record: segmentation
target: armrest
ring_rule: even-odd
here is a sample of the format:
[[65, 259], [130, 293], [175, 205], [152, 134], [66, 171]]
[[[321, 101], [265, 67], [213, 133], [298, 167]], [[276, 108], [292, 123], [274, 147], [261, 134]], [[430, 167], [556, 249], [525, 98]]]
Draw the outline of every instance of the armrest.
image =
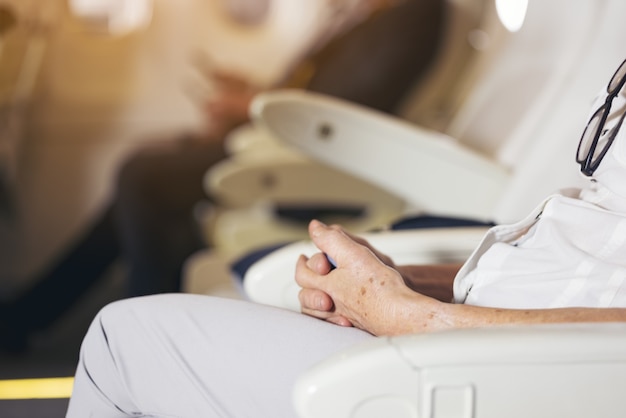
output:
[[253, 122], [262, 126], [278, 139], [295, 147], [314, 159], [368, 181], [405, 199], [423, 212], [482, 219], [490, 219], [496, 203], [509, 180], [509, 175], [506, 169], [487, 158], [471, 151], [444, 134], [419, 128], [399, 119], [343, 100], [309, 92], [293, 90], [279, 90], [258, 95], [253, 101], [250, 111]]
[[[266, 207], [279, 207], [289, 209], [305, 209], [310, 207], [322, 209], [335, 210], [340, 214], [342, 209], [360, 211], [364, 214], [354, 220], [356, 225], [365, 224], [368, 228], [379, 227], [400, 217], [406, 210], [406, 202], [393, 194], [367, 182], [341, 171], [315, 161], [310, 158], [278, 141], [262, 129], [251, 125], [246, 125], [235, 130], [227, 139], [226, 146], [230, 157], [216, 164], [208, 170], [204, 178], [204, 188], [209, 195], [215, 197], [220, 204], [228, 208], [249, 208], [261, 203]], [[346, 223], [346, 219], [338, 215], [338, 222]]]
[[321, 164], [287, 149], [275, 147], [272, 153], [253, 156], [246, 154], [233, 156], [213, 166], [205, 175], [205, 188], [209, 194], [228, 207], [247, 207], [259, 202], [272, 202], [293, 205], [341, 205], [375, 207], [386, 207], [398, 217], [406, 208], [405, 202], [393, 194], [338, 170]]
[[[389, 255], [398, 264], [426, 264], [464, 261], [478, 244], [484, 235], [486, 228], [480, 227], [469, 227], [465, 228], [445, 228], [396, 231], [386, 231], [361, 235], [382, 252]], [[277, 306], [297, 311], [301, 310], [298, 299], [299, 287], [294, 280], [296, 260], [300, 254], [311, 255], [319, 251], [310, 241], [301, 241], [276, 250], [250, 267], [244, 278], [244, 290], [248, 297], [255, 302]]]
[[626, 324], [620, 323], [562, 324], [484, 328], [380, 339], [342, 352], [312, 368], [300, 377], [294, 389], [294, 402], [300, 418], [351, 417], [364, 418], [386, 416], [397, 418], [411, 417], [548, 418], [560, 417], [585, 418], [592, 416], [623, 417], [623, 389], [626, 384]]

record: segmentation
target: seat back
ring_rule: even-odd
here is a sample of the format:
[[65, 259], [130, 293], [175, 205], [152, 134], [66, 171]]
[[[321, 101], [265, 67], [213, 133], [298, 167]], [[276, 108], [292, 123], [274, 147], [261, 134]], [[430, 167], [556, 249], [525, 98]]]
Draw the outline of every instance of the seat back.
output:
[[[626, 57], [623, 40], [626, 36], [626, 28], [620, 22], [626, 14], [626, 2], [619, 0], [578, 0], [563, 13], [585, 13], [585, 7], [590, 15], [589, 23], [594, 29], [585, 37], [574, 37], [568, 42], [579, 42], [581, 52], [571, 57], [569, 66], [561, 68], [562, 73], [557, 81], [551, 87], [551, 91], [543, 94], [543, 99], [533, 110], [533, 123], [526, 126], [522, 125], [515, 131], [509, 147], [503, 150], [503, 159], [516, 159], [514, 175], [494, 211], [494, 218], [502, 222], [518, 219], [525, 214], [544, 197], [558, 188], [569, 187], [579, 187], [589, 180], [581, 175], [575, 160], [576, 147], [587, 122], [591, 103], [600, 90], [605, 88], [616, 68]], [[524, 137], [530, 138], [522, 153], [518, 148]]]
[[[494, 1], [485, 2], [483, 19], [479, 27], [469, 33], [470, 41], [476, 50], [470, 63], [455, 84], [455, 94], [446, 99], [447, 113], [454, 115], [443, 119], [438, 128], [473, 149], [514, 170], [524, 152], [528, 149], [534, 140], [533, 133], [561, 96], [561, 92], [578, 70], [578, 63], [583, 60], [589, 45], [601, 29], [608, 5], [607, 1], [577, 1], [574, 5], [568, 0], [552, 0], [546, 1], [530, 0], [528, 4], [527, 14], [523, 25], [518, 32], [509, 33], [500, 22]], [[409, 120], [421, 120], [417, 112], [425, 112], [423, 106], [410, 110]]]
[[483, 32], [485, 46], [470, 70], [468, 86], [471, 90], [464, 99], [462, 105], [446, 132], [473, 148], [493, 157], [509, 167], [514, 167], [521, 151], [527, 148], [532, 139], [528, 133], [541, 123], [541, 118], [549, 112], [550, 107], [559, 96], [561, 91], [569, 82], [568, 78], [577, 71], [577, 64], [585, 56], [587, 41], [595, 36], [602, 26], [601, 16], [607, 2], [603, 1], [577, 0], [575, 7], [569, 0], [529, 0], [525, 22], [518, 32], [506, 34], [498, 19], [494, 1], [489, 3]]
[[[623, 10], [623, 2], [612, 0], [579, 0], [574, 3], [566, 0], [530, 0], [524, 24], [519, 32], [508, 34], [491, 30], [503, 37], [477, 55], [472, 71], [479, 74], [467, 83], [472, 90], [464, 99], [458, 112], [445, 131], [466, 145], [488, 156], [511, 171], [511, 179], [493, 212], [491, 218], [499, 222], [509, 222], [520, 218], [544, 197], [560, 188], [581, 185], [581, 180], [573, 159], [576, 144], [584, 127], [590, 101], [616, 66], [623, 58], [623, 52], [617, 44], [621, 34], [618, 18]], [[492, 2], [487, 13], [493, 16], [497, 13]], [[587, 62], [591, 52], [596, 57], [595, 61]]]
[[590, 101], [625, 57], [620, 41], [625, 34], [619, 21], [625, 10], [625, 3], [618, 0], [578, 0], [574, 2], [566, 0], [530, 0], [524, 25], [518, 33], [504, 33], [496, 20], [495, 2], [490, 2], [485, 19], [485, 34], [498, 34], [498, 39], [491, 38], [491, 44], [477, 54], [465, 84], [470, 91], [462, 100], [458, 111], [444, 131], [462, 143], [488, 156], [511, 172], [511, 177], [490, 217], [497, 222], [511, 222], [523, 216], [544, 197], [560, 188], [581, 185], [583, 181], [574, 162], [575, 147], [585, 125]]
[[458, 108], [460, 99], [459, 88], [460, 83], [467, 82], [467, 69], [480, 53], [479, 48], [471, 41], [473, 35], [482, 24], [486, 7], [491, 0], [445, 0], [446, 8], [445, 28], [442, 32], [438, 51], [428, 70], [417, 81], [412, 91], [406, 98], [398, 113], [405, 119], [424, 127], [442, 131], [446, 128]]

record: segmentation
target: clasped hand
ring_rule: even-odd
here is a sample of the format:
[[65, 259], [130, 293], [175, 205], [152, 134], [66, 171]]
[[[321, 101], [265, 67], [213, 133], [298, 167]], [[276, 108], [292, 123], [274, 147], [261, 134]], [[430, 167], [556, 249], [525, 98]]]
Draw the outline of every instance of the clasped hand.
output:
[[[343, 326], [354, 326], [376, 335], [389, 335], [401, 333], [398, 324], [409, 320], [416, 298], [430, 299], [409, 289], [390, 258], [379, 253], [364, 240], [353, 236], [338, 226], [327, 226], [317, 221], [312, 221], [309, 226], [309, 232], [312, 240], [321, 251], [309, 258], [302, 256], [298, 260], [296, 268], [296, 281], [302, 288], [299, 297], [303, 313]], [[330, 256], [337, 262], [337, 268], [333, 270], [325, 254]]]

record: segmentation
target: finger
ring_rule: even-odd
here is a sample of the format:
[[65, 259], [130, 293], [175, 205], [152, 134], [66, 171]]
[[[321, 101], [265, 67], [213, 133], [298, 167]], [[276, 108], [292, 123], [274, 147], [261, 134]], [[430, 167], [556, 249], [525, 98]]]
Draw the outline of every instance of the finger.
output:
[[333, 258], [339, 267], [350, 260], [355, 260], [367, 255], [364, 251], [372, 255], [371, 250], [357, 242], [339, 226], [328, 226], [316, 220], [312, 220], [309, 225], [309, 233], [312, 240], [319, 249]]
[[346, 318], [342, 316], [334, 316], [327, 318], [326, 321], [334, 324], [337, 325], [345, 327], [353, 327], [354, 325]]
[[314, 309], [310, 309], [302, 307], [301, 309], [301, 313], [310, 316], [320, 319], [326, 320], [327, 319], [332, 315], [332, 313], [324, 311], [319, 311]]
[[302, 288], [299, 293], [299, 299], [301, 306], [301, 310], [324, 312], [331, 312], [334, 308], [334, 304], [331, 297], [323, 291], [316, 289], [312, 289]]
[[326, 291], [325, 286], [325, 276], [320, 274], [313, 270], [307, 265], [309, 259], [302, 255], [301, 255], [298, 260], [296, 264], [296, 272], [295, 279], [298, 285], [303, 288], [307, 289], [317, 289], [322, 291]]
[[308, 259], [307, 266], [313, 271], [320, 275], [326, 275], [332, 270], [332, 266], [328, 259], [326, 255], [322, 253], [316, 253]]

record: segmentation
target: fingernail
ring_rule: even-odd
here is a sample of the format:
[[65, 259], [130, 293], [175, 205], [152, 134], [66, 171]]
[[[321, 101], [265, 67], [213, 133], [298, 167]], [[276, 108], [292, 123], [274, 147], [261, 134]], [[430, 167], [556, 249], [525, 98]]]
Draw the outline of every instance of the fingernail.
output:
[[325, 227], [327, 226], [323, 223], [317, 220], [312, 220], [310, 225], [312, 229], [310, 232], [313, 237], [317, 237], [319, 234], [320, 233], [319, 228], [321, 227]]
[[327, 227], [325, 226], [327, 225], [322, 222], [316, 219], [315, 218], [312, 222], [317, 225], [314, 226], [316, 226]]

